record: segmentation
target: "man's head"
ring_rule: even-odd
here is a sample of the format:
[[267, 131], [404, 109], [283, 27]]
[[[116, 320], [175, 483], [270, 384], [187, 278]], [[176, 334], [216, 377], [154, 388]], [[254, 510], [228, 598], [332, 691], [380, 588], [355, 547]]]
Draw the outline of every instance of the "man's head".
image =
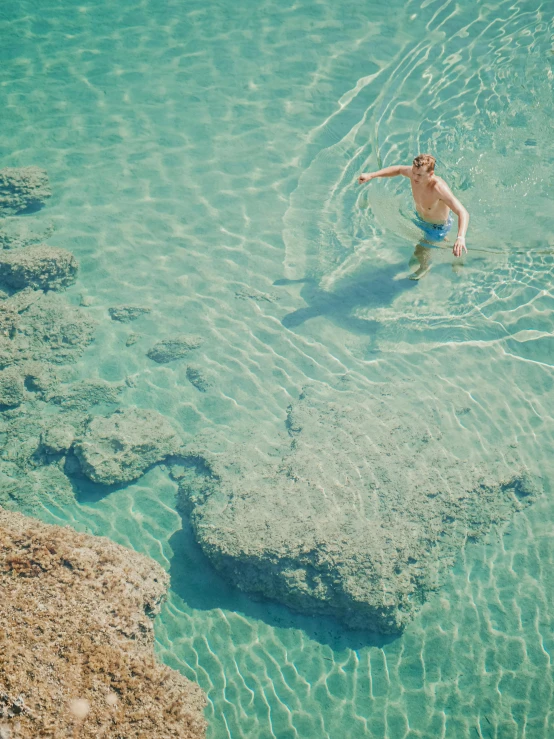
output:
[[413, 179], [417, 182], [425, 183], [431, 179], [434, 176], [435, 158], [428, 154], [420, 154], [414, 158], [412, 165], [412, 171]]

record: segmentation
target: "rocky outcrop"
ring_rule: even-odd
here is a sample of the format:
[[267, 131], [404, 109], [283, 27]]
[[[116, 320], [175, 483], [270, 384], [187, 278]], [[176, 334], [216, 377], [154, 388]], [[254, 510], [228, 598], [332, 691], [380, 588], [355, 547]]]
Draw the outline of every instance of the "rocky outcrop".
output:
[[37, 245], [25, 248], [0, 252], [0, 281], [12, 288], [18, 289], [30, 287], [46, 290], [62, 290], [75, 281], [78, 268], [77, 260], [71, 253], [64, 249], [42, 245]]
[[202, 337], [194, 335], [180, 335], [175, 337], [162, 340], [158, 342], [147, 352], [147, 356], [151, 359], [159, 363], [167, 363], [186, 356], [193, 350], [198, 348], [202, 345], [203, 341]]
[[68, 736], [113, 739], [164, 738], [199, 739], [205, 735], [204, 707], [207, 701], [200, 688], [175, 671], [159, 663], [154, 656], [152, 618], [157, 613], [168, 584], [168, 576], [156, 562], [105, 539], [78, 533], [71, 529], [45, 525], [16, 513], [0, 510], [0, 734], [20, 739]]
[[126, 306], [112, 307], [108, 308], [108, 312], [112, 320], [120, 322], [127, 323], [135, 320], [142, 316], [151, 312], [152, 309], [138, 306], [124, 305]]
[[484, 463], [478, 468], [455, 459], [442, 442], [440, 432], [429, 419], [414, 420], [392, 413], [387, 403], [349, 392], [340, 392], [331, 400], [308, 391], [289, 410], [287, 424], [290, 440], [278, 462], [262, 462], [254, 447], [235, 448], [230, 455], [204, 456], [210, 473], [180, 482], [180, 499], [191, 515], [198, 542], [217, 568], [241, 589], [275, 599], [307, 614], [331, 614], [352, 628], [376, 629], [387, 634], [401, 631], [433, 591], [466, 542], [484, 535], [494, 523], [505, 521], [534, 498], [538, 485], [516, 464], [501, 469]]
[[142, 475], [147, 468], [171, 455], [176, 454], [181, 446], [181, 442], [168, 419], [155, 411], [135, 408], [130, 408], [116, 413], [108, 417], [95, 417], [89, 424], [83, 437], [74, 445], [75, 452], [80, 462], [83, 473], [93, 481], [108, 485], [135, 480]]
[[18, 168], [6, 168], [0, 169], [0, 215], [6, 215], [20, 212], [24, 210], [40, 207], [52, 195], [46, 171], [35, 166]]

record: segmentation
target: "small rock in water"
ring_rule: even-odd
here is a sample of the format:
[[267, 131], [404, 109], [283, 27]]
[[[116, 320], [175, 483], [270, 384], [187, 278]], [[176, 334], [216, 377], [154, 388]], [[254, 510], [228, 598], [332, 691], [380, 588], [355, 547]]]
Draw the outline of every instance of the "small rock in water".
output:
[[255, 289], [256, 288], [241, 288], [235, 292], [235, 297], [243, 300], [250, 299], [259, 302], [266, 302], [275, 303], [281, 298], [274, 293], [265, 293]]
[[195, 365], [188, 365], [186, 371], [187, 378], [195, 388], [201, 392], [206, 392], [213, 384], [208, 376], [203, 371], [201, 368]]
[[35, 166], [0, 169], [0, 214], [12, 214], [28, 209], [40, 207], [47, 198], [51, 197], [51, 191], [46, 171]]
[[152, 309], [138, 306], [126, 305], [125, 306], [113, 307], [108, 308], [108, 312], [112, 320], [127, 323], [136, 320], [141, 316], [150, 313]]
[[126, 345], [127, 347], [131, 346], [137, 342], [140, 338], [140, 335], [136, 333], [130, 333], [126, 340]]
[[147, 352], [147, 356], [158, 363], [167, 363], [186, 356], [189, 352], [200, 347], [203, 342], [202, 337], [194, 335], [180, 335], [175, 337], [162, 340], [158, 342]]

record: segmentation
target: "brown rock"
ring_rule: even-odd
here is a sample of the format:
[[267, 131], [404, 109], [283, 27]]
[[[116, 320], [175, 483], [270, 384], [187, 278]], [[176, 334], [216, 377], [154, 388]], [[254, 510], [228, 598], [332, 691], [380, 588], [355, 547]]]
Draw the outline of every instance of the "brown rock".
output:
[[196, 739], [205, 735], [204, 707], [206, 700], [200, 688], [179, 673], [159, 663], [154, 656], [151, 616], [157, 612], [169, 579], [158, 564], [107, 539], [79, 533], [71, 529], [47, 525], [21, 515], [0, 509], [0, 729], [14, 739], [73, 737], [114, 739], [163, 738]]

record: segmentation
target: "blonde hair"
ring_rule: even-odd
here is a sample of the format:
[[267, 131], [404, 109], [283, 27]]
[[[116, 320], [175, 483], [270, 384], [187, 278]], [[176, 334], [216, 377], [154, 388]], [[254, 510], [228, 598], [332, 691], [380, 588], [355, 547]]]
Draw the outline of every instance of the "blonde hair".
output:
[[420, 154], [414, 158], [413, 162], [413, 166], [418, 168], [423, 167], [429, 172], [434, 172], [435, 164], [436, 161], [434, 157], [428, 154]]

